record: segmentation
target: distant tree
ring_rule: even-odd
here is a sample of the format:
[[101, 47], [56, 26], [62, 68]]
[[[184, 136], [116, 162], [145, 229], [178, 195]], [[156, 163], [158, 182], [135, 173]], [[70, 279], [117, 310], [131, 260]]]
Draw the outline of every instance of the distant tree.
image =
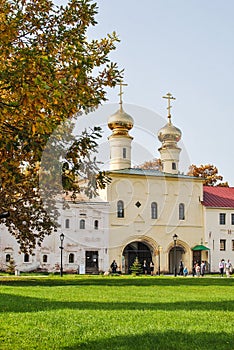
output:
[[223, 180], [223, 176], [219, 175], [218, 174], [218, 168], [213, 165], [208, 164], [206, 165], [200, 165], [198, 168], [196, 165], [192, 164], [189, 169], [188, 175], [191, 176], [200, 177], [204, 179], [204, 184], [207, 186], [218, 186], [229, 187], [228, 182], [218, 182]]
[[[51, 151], [44, 163], [49, 164], [51, 168], [43, 169], [41, 165], [41, 159], [48, 141], [53, 133], [68, 119], [90, 111], [98, 107], [106, 98], [106, 87], [111, 87], [121, 80], [121, 75], [116, 64], [110, 61], [109, 54], [113, 51], [118, 40], [115, 33], [109, 34], [104, 39], [87, 41], [87, 28], [96, 25], [97, 4], [90, 0], [69, 0], [66, 6], [55, 6], [51, 0], [0, 0], [0, 153], [0, 213], [9, 211], [11, 216], [3, 219], [9, 230], [15, 237], [24, 252], [32, 250], [36, 243], [40, 244], [44, 237], [57, 228], [56, 220], [58, 213], [55, 206], [56, 180], [55, 174], [59, 173], [66, 190], [85, 191], [91, 196], [96, 194], [98, 184], [105, 187], [106, 175], [99, 172], [96, 160], [91, 157], [91, 153], [96, 151], [97, 139], [100, 135], [100, 130], [96, 128], [90, 131], [86, 131], [77, 137], [62, 160], [65, 166], [54, 162], [55, 157], [68, 141], [67, 137], [72, 127], [68, 122], [63, 132], [58, 137], [55, 143], [51, 143]], [[45, 173], [48, 184], [43, 203], [39, 183], [39, 175], [42, 180]], [[88, 186], [80, 188], [77, 182], [77, 178], [85, 179]], [[48, 211], [53, 212], [53, 218], [48, 215]]]
[[150, 169], [157, 170], [161, 171], [162, 170], [162, 166], [161, 159], [154, 158], [153, 160], [145, 161], [144, 163], [137, 166], [134, 168], [146, 169]]
[[136, 257], [133, 263], [130, 268], [131, 273], [135, 276], [141, 274], [143, 270], [142, 268], [142, 264], [139, 262], [138, 257]]
[[15, 273], [15, 269], [16, 265], [14, 260], [12, 257], [7, 265], [7, 267], [6, 272], [10, 274], [14, 274]]

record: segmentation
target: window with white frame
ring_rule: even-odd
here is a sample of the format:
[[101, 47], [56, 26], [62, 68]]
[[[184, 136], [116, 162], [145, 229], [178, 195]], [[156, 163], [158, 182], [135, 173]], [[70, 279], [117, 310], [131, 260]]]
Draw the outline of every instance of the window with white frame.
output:
[[74, 263], [74, 255], [75, 254], [71, 253], [69, 255], [69, 263]]
[[65, 221], [65, 227], [66, 229], [70, 228], [70, 221], [71, 220], [67, 219]]
[[219, 216], [219, 224], [221, 225], [225, 225], [226, 223], [226, 214], [224, 213], [220, 213]]
[[220, 251], [225, 251], [226, 249], [226, 240], [224, 239], [220, 239]]
[[152, 202], [151, 205], [151, 218], [153, 219], [157, 219], [157, 203], [156, 202]]
[[10, 254], [6, 254], [5, 262], [6, 260], [6, 262], [10, 262], [11, 258], [11, 255]]
[[184, 203], [180, 203], [179, 206], [179, 220], [185, 220], [185, 208]]
[[82, 219], [80, 221], [80, 229], [85, 229], [85, 221], [86, 220]]
[[29, 262], [29, 255], [30, 254], [26, 253], [24, 255], [24, 261], [25, 263]]
[[120, 218], [124, 218], [124, 202], [121, 200], [120, 199], [117, 203], [117, 217]]
[[232, 212], [231, 217], [231, 225], [234, 225], [234, 214]]
[[99, 224], [98, 220], [94, 220], [94, 229], [98, 230], [99, 226]]

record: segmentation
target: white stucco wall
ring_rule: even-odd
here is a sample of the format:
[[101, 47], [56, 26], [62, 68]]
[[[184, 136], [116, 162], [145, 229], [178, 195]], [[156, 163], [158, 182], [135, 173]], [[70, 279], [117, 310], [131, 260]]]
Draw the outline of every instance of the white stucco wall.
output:
[[[29, 256], [29, 262], [24, 262], [24, 254], [19, 254], [19, 247], [14, 237], [10, 235], [6, 227], [2, 223], [0, 238], [0, 269], [5, 270], [7, 266], [6, 255], [10, 254], [18, 270], [25, 271], [39, 267], [44, 270], [53, 271], [59, 271], [61, 259], [60, 239], [60, 235], [63, 231], [64, 237], [63, 248], [63, 267], [64, 271], [77, 271], [78, 267], [85, 267], [86, 263], [85, 259], [86, 251], [91, 251], [98, 252], [98, 271], [105, 271], [109, 269], [108, 246], [109, 227], [108, 218], [109, 207], [108, 203], [100, 201], [93, 202], [89, 201], [75, 204], [70, 202], [70, 208], [63, 210], [61, 204], [58, 205], [61, 215], [59, 221], [60, 226], [57, 232], [50, 236], [46, 236], [41, 246], [36, 248], [31, 256]], [[85, 219], [85, 229], [80, 229], [80, 220]], [[74, 254], [74, 262], [69, 264], [69, 254]], [[98, 221], [98, 229], [95, 229], [94, 224], [95, 219]], [[66, 228], [65, 220], [69, 219], [69, 228]], [[47, 255], [47, 262], [43, 262], [43, 255]]]
[[[226, 262], [229, 258], [231, 261], [234, 265], [234, 252], [233, 248], [234, 234], [234, 225], [231, 224], [231, 214], [234, 214], [234, 208], [224, 208], [204, 207], [204, 215], [205, 237], [205, 243], [210, 249], [210, 258], [211, 262], [212, 272], [219, 272], [219, 261], [223, 258]], [[220, 225], [219, 220], [219, 213], [226, 213], [226, 225]], [[226, 247], [225, 251], [220, 250], [220, 240], [226, 240]]]

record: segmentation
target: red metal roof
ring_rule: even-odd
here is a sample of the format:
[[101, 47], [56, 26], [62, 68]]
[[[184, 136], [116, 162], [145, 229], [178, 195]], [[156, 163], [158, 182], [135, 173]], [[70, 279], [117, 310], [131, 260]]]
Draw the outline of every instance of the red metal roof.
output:
[[203, 200], [202, 204], [207, 207], [231, 208], [234, 208], [234, 187], [222, 187], [204, 186], [203, 189]]

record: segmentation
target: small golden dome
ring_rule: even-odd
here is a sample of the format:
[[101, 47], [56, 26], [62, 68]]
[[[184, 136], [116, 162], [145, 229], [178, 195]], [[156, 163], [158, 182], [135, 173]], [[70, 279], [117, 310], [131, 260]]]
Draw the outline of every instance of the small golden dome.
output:
[[181, 130], [173, 125], [170, 120], [170, 118], [169, 117], [169, 122], [163, 127], [159, 130], [158, 134], [158, 138], [160, 142], [162, 142], [163, 145], [170, 143], [171, 144], [175, 144], [180, 141], [182, 134]]
[[131, 130], [134, 124], [134, 121], [132, 117], [123, 110], [123, 108], [120, 108], [117, 112], [110, 116], [108, 120], [108, 127], [115, 133], [119, 133], [123, 134], [124, 133], [128, 133], [128, 130]]

